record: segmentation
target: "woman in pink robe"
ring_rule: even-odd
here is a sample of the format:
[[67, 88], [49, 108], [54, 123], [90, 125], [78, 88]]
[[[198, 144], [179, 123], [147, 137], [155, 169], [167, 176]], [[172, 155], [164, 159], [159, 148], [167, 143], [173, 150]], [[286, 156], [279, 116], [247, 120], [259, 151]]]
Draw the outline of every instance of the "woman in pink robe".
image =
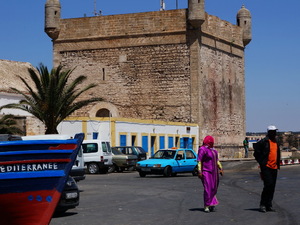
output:
[[215, 210], [215, 206], [219, 204], [219, 203], [216, 197], [219, 181], [219, 171], [222, 176], [223, 174], [222, 166], [218, 159], [218, 152], [213, 148], [214, 142], [214, 138], [211, 136], [206, 136], [203, 141], [203, 145], [199, 148], [197, 162], [198, 160], [198, 176], [202, 181], [204, 189], [204, 211], [208, 213]]

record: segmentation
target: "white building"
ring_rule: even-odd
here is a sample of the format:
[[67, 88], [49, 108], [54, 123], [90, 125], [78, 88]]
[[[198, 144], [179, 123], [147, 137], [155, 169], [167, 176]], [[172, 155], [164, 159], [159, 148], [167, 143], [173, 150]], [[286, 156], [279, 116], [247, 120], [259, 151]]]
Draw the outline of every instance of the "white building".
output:
[[167, 122], [155, 120], [146, 120], [110, 117], [101, 118], [97, 117], [94, 118], [84, 117], [78, 118], [68, 118], [61, 123], [58, 127], [58, 133], [63, 134], [73, 135], [76, 133], [82, 132], [86, 135], [85, 139], [100, 139], [110, 141], [112, 146], [129, 146], [133, 145], [142, 147], [147, 151], [148, 157], [150, 156], [159, 149], [175, 147], [193, 148], [196, 152], [199, 146], [198, 139], [198, 124], [171, 122]]

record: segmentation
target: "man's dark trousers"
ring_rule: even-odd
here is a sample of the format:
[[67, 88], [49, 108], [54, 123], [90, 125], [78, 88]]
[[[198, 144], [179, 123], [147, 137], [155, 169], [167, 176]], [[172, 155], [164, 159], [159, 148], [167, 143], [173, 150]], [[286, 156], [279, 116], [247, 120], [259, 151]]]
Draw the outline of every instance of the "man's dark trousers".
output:
[[260, 205], [263, 206], [268, 207], [266, 208], [272, 207], [272, 202], [275, 190], [276, 183], [277, 177], [277, 169], [272, 169], [266, 166], [262, 166], [264, 167], [261, 167], [261, 173], [264, 184], [264, 187], [261, 196], [261, 200]]

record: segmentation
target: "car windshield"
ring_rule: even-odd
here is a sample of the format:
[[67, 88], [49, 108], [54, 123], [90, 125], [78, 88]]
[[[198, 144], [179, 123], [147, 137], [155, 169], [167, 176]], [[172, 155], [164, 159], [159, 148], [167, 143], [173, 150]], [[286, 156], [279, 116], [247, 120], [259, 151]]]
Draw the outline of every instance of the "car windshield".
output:
[[124, 155], [122, 152], [115, 148], [112, 148], [112, 153], [115, 155]]
[[176, 153], [176, 151], [170, 150], [161, 150], [157, 151], [154, 155], [153, 158], [158, 159], [173, 159]]
[[136, 147], [137, 151], [141, 154], [142, 154], [146, 153], [144, 149], [141, 147]]

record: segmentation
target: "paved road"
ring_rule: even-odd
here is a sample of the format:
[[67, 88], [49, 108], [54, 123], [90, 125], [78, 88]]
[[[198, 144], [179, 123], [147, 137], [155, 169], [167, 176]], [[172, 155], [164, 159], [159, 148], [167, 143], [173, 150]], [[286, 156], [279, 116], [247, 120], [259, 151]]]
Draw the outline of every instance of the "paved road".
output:
[[212, 224], [216, 225], [220, 224], [224, 225], [228, 224], [249, 225], [261, 224], [284, 225], [295, 225], [299, 224], [300, 194], [299, 190], [300, 184], [300, 166], [296, 165], [283, 167], [279, 173], [274, 202], [277, 212], [262, 213], [258, 212], [258, 206], [263, 183], [259, 179], [257, 166], [255, 162], [247, 161], [249, 162], [224, 162], [225, 176], [221, 178], [219, 189], [218, 197], [220, 204], [217, 208], [217, 212], [207, 214], [203, 212], [202, 187], [201, 181], [197, 177], [193, 177], [191, 174], [179, 175], [175, 177], [166, 178], [158, 176], [148, 176], [145, 178], [140, 178], [136, 172], [131, 172], [117, 173], [102, 175], [88, 175], [85, 181], [79, 182], [79, 186], [82, 191], [80, 206], [73, 210], [71, 210], [62, 216], [53, 218], [50, 225], [162, 225], [168, 224], [173, 225]]

